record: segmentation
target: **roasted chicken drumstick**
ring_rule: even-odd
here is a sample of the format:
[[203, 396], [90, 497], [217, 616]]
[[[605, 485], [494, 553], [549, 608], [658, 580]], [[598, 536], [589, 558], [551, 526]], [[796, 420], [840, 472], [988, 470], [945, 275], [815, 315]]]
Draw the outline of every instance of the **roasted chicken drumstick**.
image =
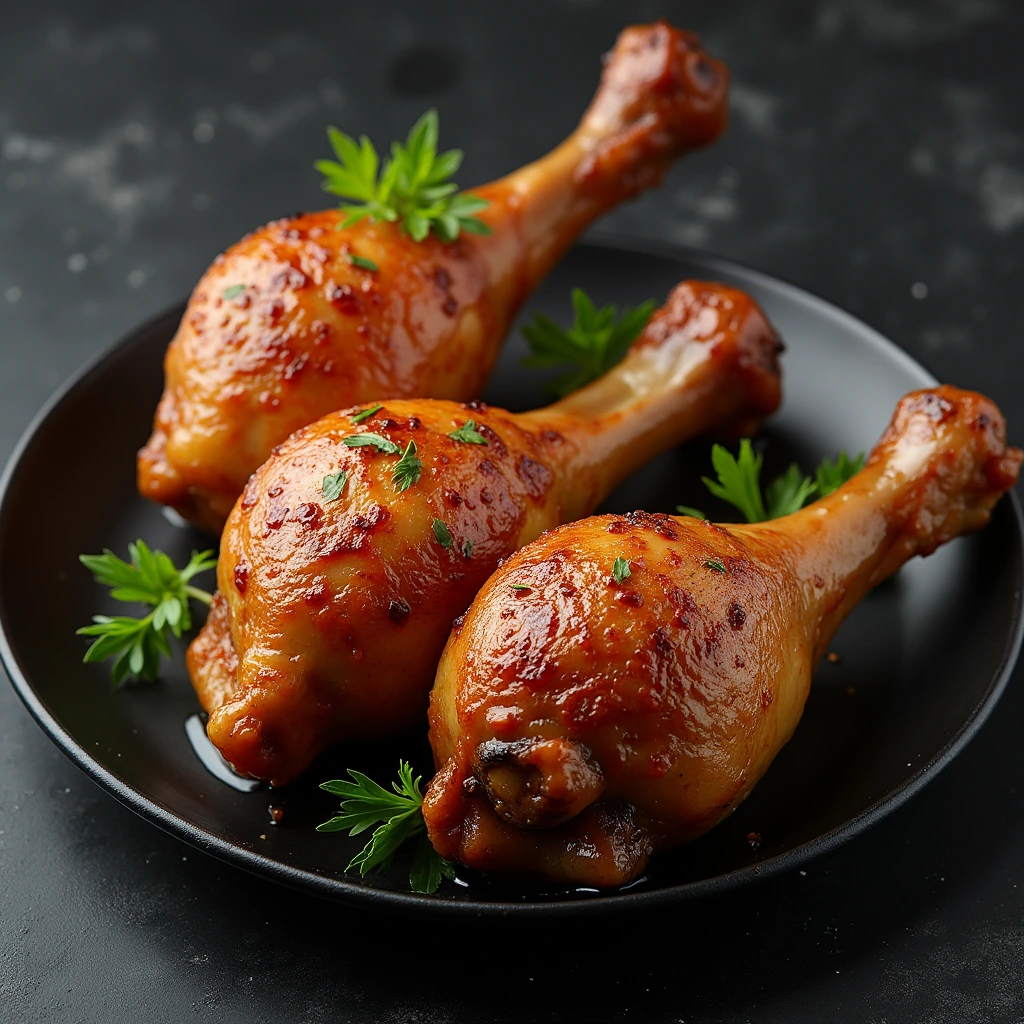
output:
[[[726, 122], [727, 69], [702, 51], [698, 37], [662, 23], [625, 29], [608, 59], [597, 94], [576, 131], [549, 155], [499, 181], [473, 191], [491, 204], [479, 216], [493, 231], [488, 237], [464, 234], [448, 245], [432, 234], [416, 243], [395, 224], [365, 220], [343, 229], [338, 209], [278, 220], [247, 237], [219, 257], [196, 287], [165, 361], [165, 387], [150, 440], [138, 455], [139, 492], [213, 531], [218, 531], [249, 476], [290, 433], [331, 411], [383, 397], [476, 398], [492, 368], [506, 332], [521, 303], [588, 224], [620, 202], [659, 182], [675, 158], [718, 137]], [[353, 265], [352, 256], [377, 266]]]
[[590, 513], [623, 477], [661, 451], [703, 430], [753, 424], [778, 406], [777, 336], [751, 298], [727, 286], [687, 282], [677, 287], [618, 367], [582, 390], [545, 409], [518, 415], [482, 405], [436, 400], [389, 400], [365, 419], [356, 408], [331, 414], [292, 435], [251, 478], [228, 520], [221, 543], [217, 590], [208, 621], [187, 653], [190, 674], [208, 717], [208, 736], [239, 771], [280, 783], [298, 776], [318, 752], [341, 740], [385, 735], [424, 722], [431, 683], [451, 626], [501, 560], [551, 527]]
[[[814, 669], [840, 623], [866, 593], [908, 560], [986, 523], [997, 499], [1015, 483], [1023, 452], [1005, 445], [1005, 423], [994, 403], [977, 394], [946, 386], [906, 395], [863, 470], [835, 493], [788, 517], [763, 524], [728, 526], [646, 513], [598, 516], [549, 532], [513, 556], [490, 578], [448, 641], [431, 698], [430, 737], [439, 771], [428, 791], [424, 812], [430, 840], [442, 856], [481, 870], [539, 875], [561, 883], [606, 887], [624, 884], [642, 872], [650, 854], [697, 838], [737, 807], [794, 732], [806, 701]], [[630, 575], [616, 574], [617, 558], [628, 560]]]

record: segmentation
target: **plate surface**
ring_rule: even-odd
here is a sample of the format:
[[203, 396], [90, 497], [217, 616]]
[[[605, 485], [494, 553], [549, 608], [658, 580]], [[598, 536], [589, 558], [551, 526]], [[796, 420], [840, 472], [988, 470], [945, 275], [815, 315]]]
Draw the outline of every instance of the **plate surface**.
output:
[[[197, 707], [179, 650], [158, 684], [112, 688], [107, 667], [81, 664], [86, 642], [74, 632], [95, 613], [120, 610], [77, 562], [77, 554], [111, 548], [120, 554], [138, 537], [182, 563], [193, 548], [210, 546], [209, 537], [174, 524], [134, 492], [134, 452], [145, 441], [162, 384], [162, 356], [182, 312], [180, 307], [139, 328], [59, 392], [31, 426], [6, 471], [0, 493], [0, 653], [18, 693], [41, 726], [75, 763], [114, 796], [168, 832], [252, 872], [331, 898], [410, 914], [528, 917], [612, 912], [678, 901], [733, 887], [793, 866], [848, 839], [908, 798], [956, 755], [990, 712], [1008, 678], [1021, 642], [1022, 527], [1015, 497], [1001, 501], [988, 528], [909, 565], [860, 604], [833, 642], [840, 662], [821, 664], [797, 733], [748, 800], [713, 832], [685, 850], [657, 859], [646, 876], [621, 893], [546, 892], [464, 873], [432, 897], [408, 893], [406, 865], [364, 880], [343, 872], [365, 838], [314, 832], [338, 804], [316, 786], [354, 766], [385, 783], [402, 756], [429, 775], [430, 753], [422, 734], [338, 751], [319, 760], [303, 779], [281, 790], [235, 788], [212, 775], [193, 748]], [[684, 277], [725, 280], [755, 295], [785, 340], [783, 409], [761, 431], [768, 479], [795, 459], [808, 469], [825, 455], [871, 448], [903, 393], [935, 382], [924, 369], [866, 325], [799, 289], [730, 262], [704, 255], [614, 242], [576, 246], [527, 305], [564, 321], [571, 287], [583, 286], [597, 302], [633, 303], [664, 295]], [[656, 459], [617, 490], [601, 511], [672, 511], [677, 503], [696, 504], [718, 518], [698, 478], [708, 471], [709, 443], [701, 441]], [[485, 398], [518, 411], [545, 402], [542, 375], [518, 367], [525, 347], [514, 331]], [[274, 826], [269, 808], [280, 809], [282, 821]]]

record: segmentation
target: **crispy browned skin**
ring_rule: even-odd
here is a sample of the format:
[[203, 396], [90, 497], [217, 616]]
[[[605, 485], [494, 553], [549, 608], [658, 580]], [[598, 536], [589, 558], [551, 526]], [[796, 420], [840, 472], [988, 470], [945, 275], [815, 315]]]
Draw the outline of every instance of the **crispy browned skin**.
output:
[[[487, 581], [445, 650], [431, 699], [430, 737], [439, 769], [423, 806], [430, 838], [441, 855], [481, 870], [533, 874], [564, 883], [616, 887], [639, 875], [651, 853], [687, 842], [705, 833], [743, 800], [796, 728], [809, 690], [812, 673], [838, 626], [865, 593], [907, 561], [987, 522], [995, 501], [1016, 481], [1022, 452], [1005, 446], [1005, 420], [991, 400], [946, 386], [905, 396], [863, 471], [833, 495], [783, 519], [760, 525], [722, 526], [649, 513], [595, 517], [549, 532], [513, 556]], [[616, 557], [630, 559], [631, 575], [620, 584], [611, 575]]]
[[[188, 667], [202, 704], [210, 714], [207, 732], [226, 758], [243, 772], [282, 783], [300, 774], [319, 751], [343, 739], [378, 736], [423, 722], [436, 667], [452, 624], [500, 561], [547, 529], [590, 512], [619, 481], [654, 454], [702, 430], [757, 419], [776, 409], [780, 398], [776, 335], [752, 299], [730, 287], [687, 282], [677, 287], [620, 365], [600, 380], [549, 408], [517, 416], [498, 408], [436, 400], [387, 400], [380, 411], [356, 426], [349, 411], [331, 414], [292, 435], [252, 477], [228, 520], [221, 543], [216, 600], [209, 620], [188, 652]], [[345, 438], [364, 432], [379, 433], [403, 448], [413, 439], [424, 466], [418, 483], [398, 493], [391, 478], [399, 456], [344, 445]], [[324, 477], [343, 469], [349, 477], [340, 499], [326, 501], [322, 489]], [[461, 443], [448, 435], [472, 418], [488, 443]], [[436, 518], [449, 528], [453, 545], [444, 548], [433, 531]]]
[[[659, 182], [674, 158], [714, 140], [725, 127], [728, 71], [702, 51], [698, 37], [662, 23], [624, 30], [606, 64], [599, 91], [577, 130], [548, 156], [476, 192], [491, 203], [480, 217], [494, 230], [490, 237], [463, 234], [455, 244], [443, 244], [433, 234], [418, 244], [393, 224], [364, 221], [344, 229], [337, 209], [275, 221], [239, 242], [216, 260], [196, 288], [165, 360], [165, 388], [151, 438], [138, 457], [139, 492], [218, 532], [248, 477], [291, 432], [331, 411], [383, 397], [476, 398], [489, 375], [505, 334], [522, 302], [587, 225], [620, 202]], [[380, 268], [375, 273], [350, 264], [350, 253], [371, 260]], [[242, 294], [225, 299], [225, 290], [244, 284]]]

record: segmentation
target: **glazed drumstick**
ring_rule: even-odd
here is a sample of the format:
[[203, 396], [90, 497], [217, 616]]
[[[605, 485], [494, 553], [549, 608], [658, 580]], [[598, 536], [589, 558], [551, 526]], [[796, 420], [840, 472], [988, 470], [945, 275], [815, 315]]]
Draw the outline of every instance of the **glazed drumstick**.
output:
[[[764, 524], [724, 526], [662, 515], [598, 516], [549, 532], [510, 558], [487, 582], [446, 646], [431, 699], [430, 737], [439, 771], [428, 791], [424, 813], [430, 838], [440, 855], [480, 870], [534, 874], [562, 883], [607, 887], [626, 883], [641, 873], [650, 855], [699, 837], [743, 801], [797, 727], [816, 665], [841, 622], [866, 593], [911, 558], [985, 524], [997, 499], [1016, 482], [1022, 451], [1006, 447], [1004, 418], [992, 402], [977, 394], [946, 386], [906, 395], [863, 471], [830, 496], [788, 517]], [[629, 560], [630, 574], [618, 583], [612, 570], [617, 558]]]
[[[466, 235], [447, 245], [432, 234], [416, 243], [395, 224], [365, 220], [344, 229], [337, 209], [279, 220], [243, 239], [216, 260], [196, 288], [165, 360], [165, 387], [150, 440], [138, 455], [139, 492], [217, 533], [249, 476], [289, 434], [328, 412], [383, 397], [476, 398], [491, 371], [503, 339], [520, 305], [577, 237], [597, 217], [660, 180], [675, 158], [718, 137], [725, 125], [728, 71], [703, 51], [696, 36], [662, 23], [625, 29], [607, 60], [599, 91], [576, 131], [549, 155], [499, 181], [473, 191], [491, 204], [479, 216], [493, 230], [490, 236]], [[375, 271], [351, 264], [350, 254], [377, 265]]]
[[[778, 407], [777, 336], [751, 298], [726, 286], [688, 282], [678, 286], [618, 367], [581, 391], [545, 409], [519, 415], [483, 405], [436, 400], [387, 400], [379, 410], [357, 424], [354, 409], [331, 414], [292, 435], [252, 477], [225, 525], [218, 566], [218, 588], [208, 621], [188, 651], [189, 672], [208, 717], [209, 737], [238, 771], [280, 783], [298, 776], [319, 751], [342, 740], [379, 736], [423, 723], [437, 664], [452, 624], [502, 559], [549, 528], [589, 513], [625, 476], [659, 452], [703, 430], [755, 422]], [[410, 481], [410, 444], [422, 467]]]

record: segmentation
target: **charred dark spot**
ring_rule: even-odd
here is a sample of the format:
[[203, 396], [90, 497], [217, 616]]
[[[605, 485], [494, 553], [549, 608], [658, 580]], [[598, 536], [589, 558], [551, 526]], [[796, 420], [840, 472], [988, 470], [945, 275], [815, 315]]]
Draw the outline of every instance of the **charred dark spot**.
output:
[[269, 489], [267, 493], [268, 497], [272, 499], [280, 496], [283, 492], [283, 486], [279, 485], [275, 485]]
[[379, 505], [374, 505], [365, 515], [359, 514], [353, 518], [353, 528], [362, 532], [370, 531], [386, 521], [390, 518], [390, 512], [386, 507]]
[[362, 304], [358, 295], [349, 284], [330, 286], [327, 291], [327, 299], [342, 315], [358, 315], [362, 309]]
[[820, 574], [815, 573], [813, 577], [813, 583], [816, 588], [822, 588], [825, 586], [825, 582]]
[[446, 489], [443, 493], [445, 503], [451, 507], [457, 507], [462, 504], [463, 500], [462, 496], [454, 490]]
[[973, 426], [981, 430], [983, 430], [990, 426], [991, 422], [991, 418], [987, 413], [982, 413], [977, 416], [973, 422]]
[[570, 583], [564, 582], [559, 587], [560, 594], [566, 597], [572, 597], [578, 592], [576, 587]]
[[379, 425], [382, 429], [394, 429], [399, 427], [400, 425], [396, 420], [389, 418], [385, 418], [378, 421]]
[[654, 527], [655, 532], [662, 537], [670, 540], [674, 540], [678, 539], [678, 530], [673, 519], [666, 517], [658, 522]]
[[727, 613], [727, 617], [729, 624], [734, 630], [738, 630], [742, 628], [746, 620], [746, 613], [742, 606], [736, 600], [730, 603]]
[[242, 510], [250, 510], [257, 502], [260, 495], [259, 483], [254, 476], [250, 476], [242, 495], [241, 506]]
[[544, 496], [550, 487], [553, 480], [553, 474], [547, 466], [526, 456], [521, 456], [517, 464], [517, 473], [526, 485], [527, 490], [531, 497], [538, 499]]
[[483, 505], [491, 505], [493, 502], [493, 494], [489, 489], [483, 488], [480, 493], [480, 500]]
[[458, 309], [458, 302], [452, 295], [448, 295], [442, 304], [441, 308], [443, 313], [449, 317], [454, 316]]
[[623, 591], [617, 595], [617, 600], [626, 605], [632, 607], [641, 607], [643, 604], [643, 597], [639, 592], [633, 591]]
[[558, 432], [552, 429], [546, 429], [541, 434], [542, 441], [552, 444], [560, 444], [564, 442], [564, 437]]
[[734, 659], [734, 667], [738, 669], [743, 668], [745, 663], [741, 656], [736, 655]]
[[244, 596], [246, 592], [247, 588], [250, 570], [250, 565], [243, 556], [235, 565], [233, 577], [235, 586], [240, 595]]
[[673, 647], [667, 628], [664, 626], [659, 626], [654, 632], [652, 638], [652, 646], [659, 655], [663, 656], [667, 656], [672, 653]]
[[464, 409], [475, 411], [486, 412], [488, 408], [487, 404], [480, 400], [472, 400], [462, 404]]
[[478, 471], [485, 476], [492, 476], [496, 473], [496, 468], [493, 462], [488, 459], [483, 459], [478, 464]]
[[304, 526], [308, 528], [315, 529], [320, 525], [322, 517], [322, 509], [320, 505], [316, 503], [302, 503], [295, 509], [295, 518]]
[[280, 528], [286, 520], [290, 509], [276, 504], [272, 505], [265, 520], [265, 525], [272, 530], [276, 530]]
[[615, 520], [607, 526], [607, 532], [613, 534], [621, 534], [627, 532], [630, 526], [623, 520]]
[[421, 426], [421, 420], [415, 416], [410, 416], [407, 421], [407, 428], [411, 431], [419, 430]]
[[405, 622], [409, 615], [411, 610], [409, 604], [404, 600], [400, 598], [390, 600], [388, 610], [388, 616], [392, 622], [399, 625]]
[[294, 267], [288, 267], [273, 275], [270, 282], [270, 288], [277, 291], [286, 290], [298, 290], [308, 284], [308, 277], [301, 271]]
[[285, 309], [284, 303], [276, 299], [270, 303], [265, 312], [265, 317], [269, 324], [276, 325], [284, 315]]
[[451, 276], [445, 268], [441, 267], [435, 267], [433, 274], [434, 280], [438, 287], [445, 291], [449, 289], [451, 285]]
[[479, 780], [475, 776], [471, 775], [462, 780], [462, 791], [467, 795], [472, 795], [480, 786]]
[[452, 626], [453, 630], [457, 630], [461, 628], [464, 623], [468, 611], [462, 613], [453, 620], [453, 624]]
[[477, 427], [478, 432], [487, 440], [490, 447], [495, 455], [500, 458], [505, 456], [507, 452], [507, 447], [498, 435], [486, 424], [482, 424]]

